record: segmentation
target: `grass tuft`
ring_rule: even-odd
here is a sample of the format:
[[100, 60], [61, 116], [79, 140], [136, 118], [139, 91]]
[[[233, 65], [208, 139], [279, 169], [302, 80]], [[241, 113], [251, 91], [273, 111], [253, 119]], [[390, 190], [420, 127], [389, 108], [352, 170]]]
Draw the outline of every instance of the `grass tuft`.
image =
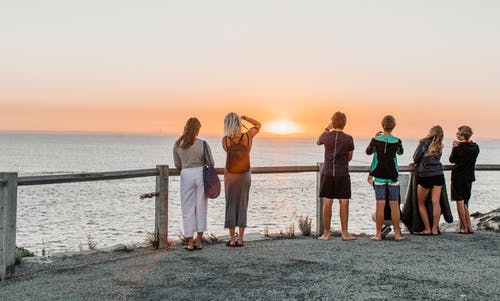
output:
[[16, 245], [16, 255], [15, 264], [18, 265], [22, 263], [22, 258], [25, 257], [33, 257], [35, 256], [34, 253], [23, 247], [17, 247]]
[[301, 215], [298, 222], [299, 228], [303, 236], [309, 236], [311, 233], [311, 229], [312, 219], [309, 218], [309, 216], [304, 217], [302, 216]]

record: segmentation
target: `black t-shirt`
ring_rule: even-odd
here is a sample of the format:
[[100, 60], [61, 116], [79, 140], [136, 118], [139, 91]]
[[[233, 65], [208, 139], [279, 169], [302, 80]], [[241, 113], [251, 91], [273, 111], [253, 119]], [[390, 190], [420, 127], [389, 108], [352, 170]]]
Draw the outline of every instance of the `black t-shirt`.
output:
[[323, 171], [322, 169], [322, 174], [332, 176], [342, 176], [349, 175], [349, 169], [348, 165], [349, 161], [349, 152], [354, 150], [354, 144], [352, 136], [348, 135], [341, 131], [334, 131], [326, 132], [326, 131], [319, 137], [319, 145], [323, 144], [325, 149]]
[[469, 141], [471, 142], [460, 142], [458, 146], [453, 147], [449, 160], [451, 163], [455, 163], [452, 169], [451, 177], [452, 181], [456, 180], [475, 181], [475, 175], [474, 173], [475, 163], [479, 153], [479, 147], [475, 142]]

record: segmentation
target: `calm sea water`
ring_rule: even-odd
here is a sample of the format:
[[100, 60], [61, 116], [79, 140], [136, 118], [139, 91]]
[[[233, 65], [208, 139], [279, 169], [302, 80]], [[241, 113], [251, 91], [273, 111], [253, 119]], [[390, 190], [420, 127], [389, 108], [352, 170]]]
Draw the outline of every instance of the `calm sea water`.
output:
[[[98, 248], [124, 243], [136, 243], [144, 241], [148, 232], [152, 232], [154, 228], [154, 199], [139, 200], [140, 194], [155, 191], [155, 177], [134, 179], [34, 186], [20, 186], [18, 193], [17, 244], [39, 252], [42, 248], [54, 252], [86, 248], [88, 234], [96, 242]], [[176, 137], [160, 136], [46, 134], [15, 134], [1, 133], [0, 138], [0, 171], [19, 172], [19, 176], [108, 171], [154, 168], [158, 163], [173, 166], [172, 147]], [[302, 215], [312, 217], [315, 228], [316, 192], [316, 173], [311, 173], [253, 175], [247, 231], [251, 233], [262, 233], [266, 227], [271, 232], [285, 231], [294, 222], [296, 230], [298, 218]], [[274, 139], [257, 137], [252, 152], [252, 166], [313, 165], [323, 160], [323, 148], [315, 145], [315, 139]], [[374, 209], [373, 191], [366, 182], [366, 174], [352, 174], [353, 197], [350, 203], [349, 229], [353, 233], [374, 233], [371, 214]], [[485, 212], [497, 208], [500, 185], [500, 172], [477, 172], [477, 180], [473, 187], [473, 196], [470, 206], [472, 211]], [[179, 177], [171, 177], [169, 203], [169, 231], [174, 238], [182, 230], [179, 196]], [[208, 233], [226, 235], [227, 231], [223, 228], [224, 216], [224, 195], [209, 201], [208, 215], [209, 225]], [[495, 140], [478, 141], [482, 150], [477, 162], [483, 164], [500, 164], [500, 140]], [[363, 153], [369, 139], [355, 139], [356, 148], [351, 165], [369, 165], [371, 158]], [[206, 139], [212, 147], [217, 167], [223, 167], [225, 156], [218, 137], [201, 137]], [[400, 165], [409, 163], [417, 143], [416, 139], [404, 141], [405, 153], [399, 160]], [[333, 229], [339, 229], [338, 203], [334, 201]], [[452, 143], [446, 140], [442, 163], [447, 163]]]

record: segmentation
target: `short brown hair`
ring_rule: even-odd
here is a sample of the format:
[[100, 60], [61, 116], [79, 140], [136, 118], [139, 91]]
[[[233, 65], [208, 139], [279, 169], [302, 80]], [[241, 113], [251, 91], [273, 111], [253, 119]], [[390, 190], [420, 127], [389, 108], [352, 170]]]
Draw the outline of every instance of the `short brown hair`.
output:
[[459, 133], [467, 140], [469, 140], [472, 135], [473, 135], [473, 131], [471, 127], [464, 125], [458, 128]]
[[381, 124], [385, 132], [386, 131], [392, 131], [396, 125], [396, 123], [395, 118], [391, 115], [386, 115], [382, 120]]
[[331, 119], [333, 127], [335, 128], [342, 129], [345, 127], [347, 119], [345, 114], [341, 112], [336, 112], [332, 117]]

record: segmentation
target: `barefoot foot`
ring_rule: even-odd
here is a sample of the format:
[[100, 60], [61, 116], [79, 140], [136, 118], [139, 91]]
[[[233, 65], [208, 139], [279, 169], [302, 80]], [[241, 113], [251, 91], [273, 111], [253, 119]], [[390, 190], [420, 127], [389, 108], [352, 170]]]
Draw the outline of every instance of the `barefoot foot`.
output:
[[357, 240], [357, 238], [349, 235], [345, 236], [342, 236], [341, 240], [342, 239], [344, 241], [348, 241]]
[[320, 240], [331, 240], [330, 236], [328, 235], [327, 235], [324, 234], [316, 239]]
[[379, 235], [376, 235], [372, 237], [371, 236], [371, 240], [376, 241], [381, 241], [382, 239], [382, 238], [381, 234], [377, 234]]

